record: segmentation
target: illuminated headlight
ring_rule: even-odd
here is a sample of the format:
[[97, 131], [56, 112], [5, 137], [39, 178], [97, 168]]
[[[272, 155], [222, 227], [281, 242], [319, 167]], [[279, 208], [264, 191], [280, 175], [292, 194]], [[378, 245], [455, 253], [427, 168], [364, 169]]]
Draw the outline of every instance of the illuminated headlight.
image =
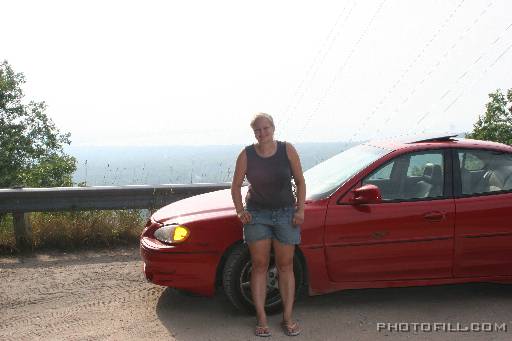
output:
[[162, 242], [169, 243], [180, 243], [185, 241], [189, 237], [190, 233], [189, 229], [184, 226], [180, 225], [165, 225], [155, 231], [154, 235], [156, 239]]

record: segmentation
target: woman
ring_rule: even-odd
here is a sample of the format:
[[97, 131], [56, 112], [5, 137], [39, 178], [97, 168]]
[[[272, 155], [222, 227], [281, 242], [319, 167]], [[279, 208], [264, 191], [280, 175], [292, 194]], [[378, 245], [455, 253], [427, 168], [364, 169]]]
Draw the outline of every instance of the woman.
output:
[[[279, 279], [279, 288], [283, 304], [283, 320], [281, 325], [285, 334], [291, 336], [300, 334], [301, 330], [297, 322], [292, 319], [292, 312], [295, 293], [295, 282], [293, 270], [293, 261], [295, 245], [300, 243], [300, 225], [304, 220], [304, 205], [306, 188], [299, 157], [295, 148], [289, 143], [274, 140], [275, 125], [271, 116], [263, 113], [255, 114], [251, 124], [257, 143], [246, 147], [238, 156], [231, 189], [232, 198], [238, 215], [243, 224], [244, 240], [248, 245], [252, 261], [251, 282], [251, 289], [257, 320], [255, 336], [271, 336], [264, 307], [266, 295], [267, 275], [271, 248], [273, 247]], [[243, 207], [241, 192], [241, 187], [246, 176], [250, 186]], [[291, 181], [292, 175], [296, 186], [296, 199], [293, 193]]]

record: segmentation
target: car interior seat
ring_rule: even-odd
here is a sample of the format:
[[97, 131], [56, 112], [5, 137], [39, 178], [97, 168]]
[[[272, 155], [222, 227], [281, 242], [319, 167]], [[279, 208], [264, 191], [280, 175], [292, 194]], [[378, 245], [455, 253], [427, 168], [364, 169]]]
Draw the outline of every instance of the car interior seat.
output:
[[489, 177], [489, 191], [500, 191], [503, 189], [504, 185], [504, 174], [498, 171], [492, 171]]
[[496, 179], [495, 172], [491, 170], [487, 170], [478, 181], [476, 184], [474, 189], [474, 193], [483, 193], [490, 192], [491, 190], [491, 178], [492, 178]]
[[423, 173], [422, 180], [417, 182], [416, 186], [416, 190], [413, 197], [420, 198], [430, 197], [434, 196], [438, 196], [442, 194], [442, 170], [440, 165], [436, 165], [432, 163], [426, 163]]
[[[430, 178], [430, 182], [432, 186], [428, 194], [428, 197], [435, 197], [442, 196], [443, 192], [443, 173], [442, 168], [440, 165], [436, 164], [430, 164], [431, 169], [427, 170], [431, 173]], [[425, 171], [424, 173], [424, 178], [425, 176]]]
[[460, 170], [461, 177], [462, 193], [464, 194], [468, 194], [472, 193], [471, 184], [471, 176], [468, 170], [463, 167]]
[[508, 190], [512, 189], [512, 167], [508, 166], [504, 166], [499, 168], [498, 168], [490, 174], [489, 179], [489, 191], [495, 191]]

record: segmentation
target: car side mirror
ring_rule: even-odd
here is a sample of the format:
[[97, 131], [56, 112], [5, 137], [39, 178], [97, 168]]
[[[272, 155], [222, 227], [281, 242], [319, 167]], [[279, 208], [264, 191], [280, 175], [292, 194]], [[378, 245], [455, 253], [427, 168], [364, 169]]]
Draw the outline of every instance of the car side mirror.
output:
[[382, 196], [380, 190], [376, 185], [368, 184], [353, 190], [352, 189], [353, 197], [350, 201], [351, 204], [371, 204], [378, 203], [382, 201]]

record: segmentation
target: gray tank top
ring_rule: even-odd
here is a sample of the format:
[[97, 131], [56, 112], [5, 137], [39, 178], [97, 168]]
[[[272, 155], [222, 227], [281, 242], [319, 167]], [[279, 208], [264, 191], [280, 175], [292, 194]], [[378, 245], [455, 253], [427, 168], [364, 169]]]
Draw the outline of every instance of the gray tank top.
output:
[[250, 185], [246, 198], [246, 205], [250, 208], [280, 208], [292, 206], [295, 202], [295, 198], [292, 189], [291, 178], [292, 176], [291, 169], [286, 150], [286, 143], [281, 141], [277, 141], [277, 150], [275, 154], [266, 158], [259, 156], [256, 152], [254, 145], [247, 146], [245, 149], [247, 158], [247, 169], [246, 173], [248, 181]]

